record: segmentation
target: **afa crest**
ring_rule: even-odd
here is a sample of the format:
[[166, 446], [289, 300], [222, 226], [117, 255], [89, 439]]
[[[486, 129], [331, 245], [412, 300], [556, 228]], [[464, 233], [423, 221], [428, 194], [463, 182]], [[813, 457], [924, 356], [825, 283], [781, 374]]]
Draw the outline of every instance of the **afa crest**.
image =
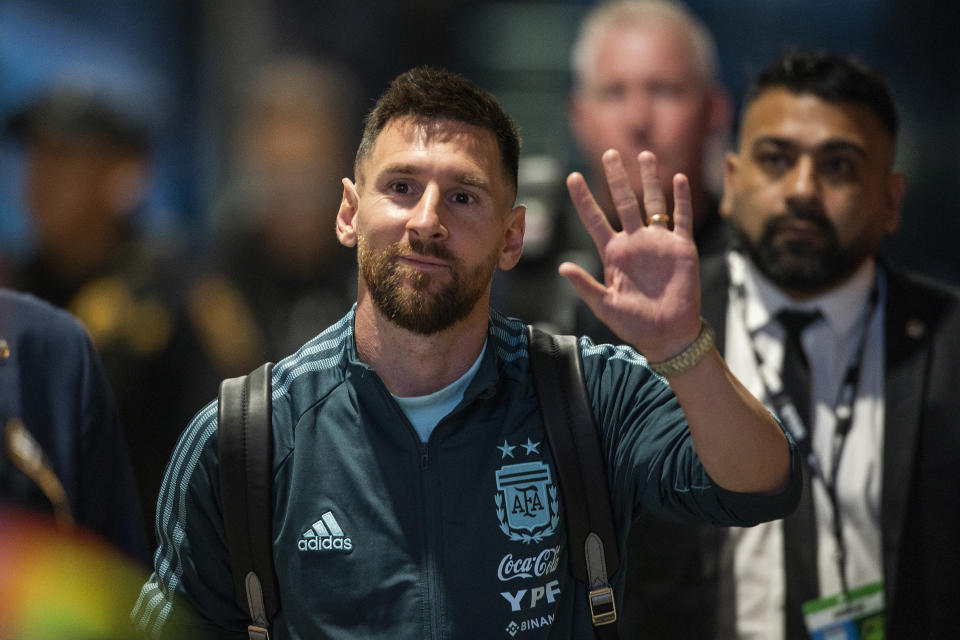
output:
[[502, 532], [512, 540], [526, 543], [538, 542], [555, 531], [559, 523], [559, 504], [557, 487], [553, 484], [549, 466], [541, 462], [526, 462], [503, 466], [495, 472], [498, 492], [495, 496], [496, 510]]

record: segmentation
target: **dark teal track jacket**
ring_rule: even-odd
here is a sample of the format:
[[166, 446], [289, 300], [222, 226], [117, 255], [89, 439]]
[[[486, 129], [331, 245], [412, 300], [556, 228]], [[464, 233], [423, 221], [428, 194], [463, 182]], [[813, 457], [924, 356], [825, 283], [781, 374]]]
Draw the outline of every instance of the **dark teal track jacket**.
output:
[[[522, 322], [491, 312], [486, 354], [460, 405], [440, 423], [424, 445], [373, 369], [358, 360], [353, 339], [353, 311], [273, 369], [274, 483], [274, 555], [283, 607], [271, 625], [273, 638], [506, 639], [593, 638], [584, 587], [569, 575], [563, 505], [528, 366], [527, 340]], [[784, 516], [795, 504], [795, 486], [775, 498], [733, 493], [714, 486], [699, 462], [680, 408], [667, 383], [631, 348], [599, 345], [580, 339], [587, 384], [607, 460], [614, 510], [621, 541], [635, 514], [643, 508], [682, 520], [696, 518], [727, 525], [747, 525]], [[153, 576], [144, 587], [132, 617], [152, 635], [181, 636], [176, 610], [187, 601], [216, 637], [246, 637], [247, 619], [234, 601], [220, 513], [215, 402], [205, 406], [186, 429], [170, 461], [158, 503], [158, 547]], [[624, 586], [621, 572], [612, 578], [617, 592]]]

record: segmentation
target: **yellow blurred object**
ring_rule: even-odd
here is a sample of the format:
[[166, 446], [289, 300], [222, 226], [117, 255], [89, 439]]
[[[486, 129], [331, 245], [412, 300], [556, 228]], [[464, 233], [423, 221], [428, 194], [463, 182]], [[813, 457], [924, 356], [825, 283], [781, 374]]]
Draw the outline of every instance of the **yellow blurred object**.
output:
[[125, 337], [127, 343], [133, 351], [141, 355], [149, 355], [160, 351], [169, 341], [172, 331], [172, 321], [168, 309], [158, 300], [154, 298], [147, 298], [134, 304], [127, 315], [127, 322], [124, 328]]
[[0, 640], [124, 639], [137, 637], [128, 615], [148, 574], [134, 563], [93, 535], [78, 528], [68, 533], [58, 527], [48, 518], [30, 513], [0, 508]]
[[139, 356], [148, 356], [161, 351], [171, 338], [173, 323], [169, 309], [158, 299], [152, 297], [138, 298], [124, 281], [119, 276], [107, 276], [93, 281], [83, 287], [69, 305], [71, 312], [79, 318], [86, 328], [96, 348], [103, 349], [121, 340], [125, 347]]
[[222, 371], [235, 375], [248, 371], [265, 358], [263, 341], [252, 312], [242, 295], [224, 278], [217, 276], [207, 276], [198, 280], [189, 293], [188, 305], [190, 317], [206, 352]]
[[119, 277], [110, 276], [95, 280], [81, 288], [69, 305], [69, 309], [85, 326], [95, 346], [99, 349], [114, 341], [120, 334], [127, 321], [127, 314], [133, 303], [133, 297], [128, 287]]

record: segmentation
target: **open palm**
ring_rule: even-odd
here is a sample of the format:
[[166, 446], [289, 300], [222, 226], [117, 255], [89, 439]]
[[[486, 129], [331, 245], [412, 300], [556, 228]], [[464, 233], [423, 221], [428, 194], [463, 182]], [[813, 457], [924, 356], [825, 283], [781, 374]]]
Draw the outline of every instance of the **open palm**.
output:
[[600, 320], [622, 339], [636, 348], [653, 362], [668, 359], [691, 343], [700, 331], [700, 287], [698, 257], [692, 234], [692, 210], [689, 185], [685, 176], [678, 174], [673, 180], [674, 198], [673, 230], [666, 224], [651, 224], [651, 219], [668, 220], [664, 195], [660, 184], [654, 154], [644, 151], [640, 156], [643, 208], [648, 216], [645, 222], [638, 200], [631, 187], [619, 153], [609, 149], [602, 158], [607, 181], [623, 229], [614, 231], [581, 175], [573, 172], [567, 179], [568, 191], [581, 219], [596, 244], [604, 269], [604, 283], [600, 283], [581, 267], [570, 262], [560, 265], [560, 273], [570, 281], [580, 296]]

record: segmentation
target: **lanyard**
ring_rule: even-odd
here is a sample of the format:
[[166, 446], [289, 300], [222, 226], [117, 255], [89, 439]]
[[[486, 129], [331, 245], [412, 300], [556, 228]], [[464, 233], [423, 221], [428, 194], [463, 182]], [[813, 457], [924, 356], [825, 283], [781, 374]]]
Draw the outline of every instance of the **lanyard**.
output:
[[[792, 435], [813, 476], [822, 482], [829, 498], [833, 516], [833, 533], [837, 547], [836, 560], [843, 593], [848, 595], [849, 587], [846, 575], [846, 548], [842, 533], [841, 513], [837, 488], [838, 471], [844, 446], [853, 421], [854, 403], [866, 346], [870, 321], [877, 307], [878, 292], [875, 286], [871, 291], [863, 316], [860, 339], [853, 357], [845, 372], [833, 410], [836, 421], [832, 445], [832, 457], [829, 478], [824, 472], [822, 463], [812, 446], [812, 429], [803, 424], [794, 402], [785, 389], [779, 375], [764, 367], [764, 360], [756, 346], [754, 331], [749, 331], [750, 343], [766, 394], [778, 415]], [[734, 289], [743, 315], [743, 326], [747, 328], [746, 309], [746, 294], [743, 285], [735, 285]]]

